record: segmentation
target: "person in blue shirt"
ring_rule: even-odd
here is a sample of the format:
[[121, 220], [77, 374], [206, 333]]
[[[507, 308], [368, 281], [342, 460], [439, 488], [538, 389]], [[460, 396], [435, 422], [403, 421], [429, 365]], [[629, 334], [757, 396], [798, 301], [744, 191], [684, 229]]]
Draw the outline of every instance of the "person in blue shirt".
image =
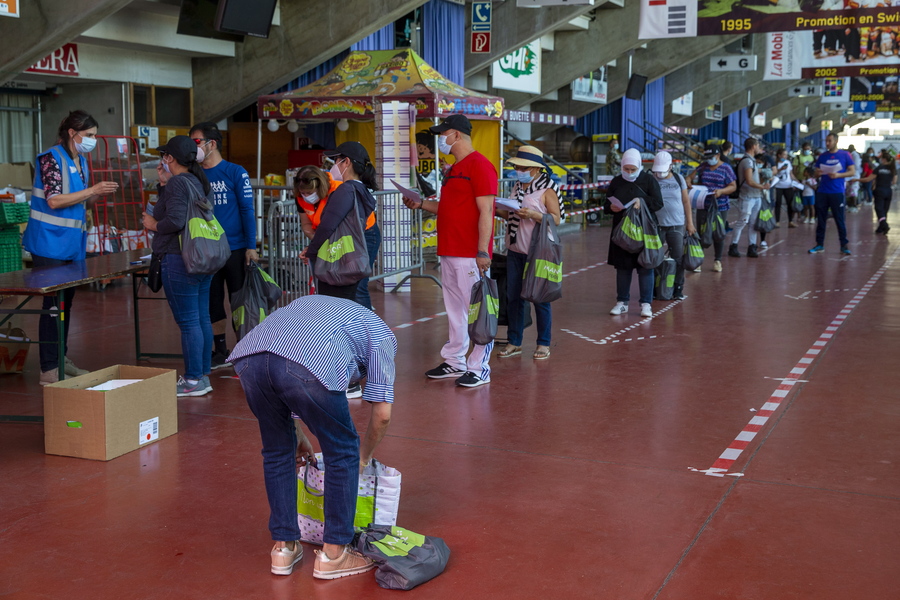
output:
[[849, 152], [837, 149], [838, 135], [832, 132], [826, 136], [826, 151], [818, 156], [814, 164], [819, 181], [815, 197], [815, 206], [817, 222], [816, 235], [816, 244], [808, 253], [823, 253], [828, 214], [830, 210], [838, 231], [842, 254], [850, 256], [845, 221], [845, 179], [854, 176], [856, 171], [853, 159]]
[[227, 314], [225, 308], [225, 286], [230, 296], [243, 287], [245, 273], [245, 266], [259, 261], [256, 245], [256, 222], [253, 192], [249, 175], [243, 167], [224, 160], [221, 155], [222, 135], [217, 125], [211, 122], [201, 122], [191, 128], [190, 136], [204, 155], [201, 163], [214, 192], [214, 214], [226, 233], [232, 252], [225, 266], [213, 276], [210, 288], [210, 316], [212, 323], [214, 344], [211, 366], [212, 370], [231, 366], [227, 359], [229, 352], [226, 341]]
[[[96, 197], [112, 194], [120, 187], [117, 182], [103, 180], [90, 186], [89, 160], [85, 157], [95, 148], [98, 123], [92, 116], [82, 110], [75, 110], [64, 119], [58, 128], [58, 144], [37, 156], [30, 216], [23, 238], [23, 245], [32, 255], [32, 266], [36, 268], [64, 265], [86, 258], [86, 204]], [[39, 320], [41, 386], [57, 382], [59, 373], [58, 330], [55, 317], [44, 313]], [[63, 335], [66, 349], [69, 329], [71, 305], [76, 288], [68, 288], [64, 293], [62, 312], [64, 323]], [[85, 374], [89, 371], [78, 368], [69, 358], [65, 357], [64, 375], [75, 376]], [[43, 310], [55, 309], [57, 302], [56, 295], [46, 295], [43, 300]]]
[[[323, 550], [317, 550], [313, 576], [320, 579], [333, 579], [365, 572], [375, 567], [372, 561], [349, 546], [353, 540], [359, 473], [372, 462], [373, 453], [388, 429], [394, 397], [396, 338], [386, 324], [373, 312], [351, 299], [312, 294], [298, 299], [272, 313], [239, 342], [228, 359], [233, 362], [249, 406], [258, 421], [261, 437], [265, 483], [270, 509], [269, 529], [275, 545], [271, 552], [271, 572], [277, 575], [289, 575], [303, 556], [297, 513], [297, 466], [313, 454], [312, 444], [298, 424], [302, 421], [319, 442], [326, 467], [324, 474], [324, 519]], [[370, 406], [368, 427], [361, 441], [351, 416], [346, 393], [348, 386], [365, 378], [366, 384], [362, 397]]]

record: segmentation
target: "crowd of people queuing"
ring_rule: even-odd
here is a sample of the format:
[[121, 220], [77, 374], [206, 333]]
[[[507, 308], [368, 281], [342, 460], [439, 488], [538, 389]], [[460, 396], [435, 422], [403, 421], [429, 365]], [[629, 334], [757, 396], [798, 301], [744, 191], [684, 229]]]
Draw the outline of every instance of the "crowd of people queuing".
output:
[[[258, 260], [252, 190], [246, 170], [222, 159], [222, 135], [212, 122], [192, 126], [190, 136], [176, 136], [158, 148], [158, 203], [143, 215], [144, 226], [154, 233], [152, 249], [161, 259], [161, 280], [174, 318], [180, 330], [185, 369], [177, 384], [177, 396], [201, 396], [211, 392], [210, 371], [233, 365], [260, 428], [266, 487], [271, 513], [272, 573], [287, 576], [303, 555], [296, 515], [296, 462], [311, 460], [312, 446], [300, 422], [317, 438], [325, 459], [324, 548], [316, 551], [314, 577], [331, 580], [373, 569], [372, 561], [351, 548], [358, 471], [367, 467], [390, 422], [397, 342], [389, 328], [372, 310], [365, 271], [339, 284], [317, 281], [317, 294], [300, 298], [272, 314], [229, 350], [225, 343], [225, 288], [232, 294], [243, 285], [245, 269]], [[718, 211], [726, 221], [733, 204], [738, 208], [727, 256], [738, 258], [744, 229], [748, 231], [746, 257], [757, 257], [766, 247], [765, 234], [753, 227], [764, 203], [771, 203], [777, 225], [785, 213], [788, 229], [816, 222], [814, 254], [823, 251], [829, 214], [838, 230], [841, 253], [850, 255], [844, 213], [873, 202], [880, 235], [889, 232], [887, 217], [897, 176], [895, 157], [889, 152], [838, 150], [836, 134], [828, 134], [825, 150], [814, 154], [808, 142], [794, 155], [782, 148], [767, 154], [758, 139], [747, 138], [740, 153], [729, 143], [707, 146], [700, 164], [686, 175], [678, 171], [669, 151], [656, 154], [648, 171], [638, 150], [613, 148], [617, 173], [609, 183], [608, 197], [628, 201], [651, 217], [676, 266], [672, 299], [684, 299], [685, 274], [681, 259], [685, 237], [698, 233], [688, 190], [698, 184], [707, 188], [704, 211]], [[519, 296], [533, 232], [544, 218], [558, 224], [566, 217], [561, 192], [539, 148], [524, 145], [506, 162], [516, 179], [510, 196], [519, 209], [495, 211], [499, 176], [492, 162], [473, 147], [471, 122], [463, 115], [451, 115], [416, 139], [422, 147], [438, 135], [440, 152], [455, 159], [443, 172], [440, 200], [403, 197], [408, 208], [438, 214], [437, 234], [449, 338], [441, 350], [442, 363], [423, 374], [430, 379], [452, 379], [459, 387], [474, 388], [490, 383], [493, 343], [471, 345], [468, 330], [470, 290], [492, 265], [495, 215], [506, 220], [508, 344], [497, 354], [501, 359], [522, 355], [525, 303]], [[61, 123], [58, 144], [38, 157], [31, 217], [23, 239], [39, 267], [63, 264], [85, 258], [85, 203], [93, 197], [115, 192], [116, 183], [100, 182], [91, 187], [86, 156], [93, 148], [98, 124], [89, 114], [76, 110]], [[309, 166], [298, 170], [293, 183], [303, 230], [310, 242], [301, 255], [314, 269], [332, 235], [342, 227], [358, 227], [372, 267], [381, 241], [376, 215], [376, 171], [364, 146], [352, 140], [324, 153], [331, 169]], [[213, 273], [189, 273], [182, 258], [181, 236], [193, 201], [214, 210], [232, 252], [225, 265]], [[633, 272], [637, 270], [641, 318], [653, 317], [654, 272], [631, 253], [611, 242], [607, 262], [616, 269], [616, 303], [610, 314], [627, 315]], [[551, 305], [535, 304], [537, 337], [534, 360], [548, 359], [551, 351]], [[370, 423], [362, 441], [351, 419], [347, 399], [357, 397], [370, 402]], [[41, 385], [57, 382], [56, 344], [41, 344]], [[50, 317], [41, 316], [41, 341], [55, 341], [56, 329]], [[714, 243], [712, 271], [722, 272], [725, 238]], [[625, 218], [623, 204], [606, 201], [614, 228]], [[85, 374], [66, 358], [66, 374]]]

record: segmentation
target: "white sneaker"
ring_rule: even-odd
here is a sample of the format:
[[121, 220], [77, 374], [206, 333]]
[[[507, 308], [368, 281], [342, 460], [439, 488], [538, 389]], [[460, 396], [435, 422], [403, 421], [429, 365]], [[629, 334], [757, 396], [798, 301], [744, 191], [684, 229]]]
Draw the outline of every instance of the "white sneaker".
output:
[[650, 303], [641, 303], [641, 310], [640, 315], [644, 318], [652, 318], [653, 314], [652, 309]]
[[768, 248], [768, 245], [766, 241], [761, 241], [760, 246], [762, 248]]
[[620, 315], [624, 314], [628, 312], [628, 304], [623, 302], [617, 302], [615, 306], [610, 310], [610, 315]]
[[721, 272], [723, 269], [721, 261], [715, 259], [714, 264], [712, 270], [715, 272]]

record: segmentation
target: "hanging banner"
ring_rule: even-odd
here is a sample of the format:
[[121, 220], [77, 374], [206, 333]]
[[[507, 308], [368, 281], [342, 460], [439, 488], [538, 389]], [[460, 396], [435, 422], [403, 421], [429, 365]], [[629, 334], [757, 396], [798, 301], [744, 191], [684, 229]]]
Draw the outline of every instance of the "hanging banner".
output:
[[693, 92], [689, 92], [686, 94], [676, 99], [672, 102], [671, 111], [674, 115], [693, 116]]
[[495, 88], [535, 94], [539, 94], [541, 90], [541, 55], [540, 40], [536, 40], [510, 53], [492, 64], [492, 81]]
[[900, 112], [900, 89], [898, 89], [898, 76], [883, 78], [875, 78], [855, 77], [850, 79], [850, 100], [853, 104], [854, 113], [887, 112]]
[[30, 67], [25, 71], [31, 73], [39, 73], [53, 75], [76, 77], [80, 76], [80, 72], [78, 56], [78, 46], [74, 43], [70, 43], [63, 46]]
[[779, 31], [808, 31], [832, 28], [892, 27], [900, 24], [900, 14], [895, 7], [874, 5], [891, 3], [872, 0], [859, 0], [845, 4], [843, 0], [744, 0], [740, 2], [700, 2], [696, 0], [641, 0], [639, 39], [646, 40], [664, 38], [757, 33]]
[[[900, 74], [900, 55], [894, 54], [899, 48], [894, 48], [890, 31], [882, 31], [883, 28], [865, 28], [838, 30], [771, 32], [766, 35], [766, 68], [763, 80], [786, 80], [815, 79], [827, 77], [887, 76]], [[896, 14], [900, 19], [900, 10]]]
[[0, 0], [0, 16], [15, 17], [19, 17], [19, 0]]
[[607, 89], [606, 72], [605, 68], [601, 68], [598, 76], [592, 76], [580, 77], [571, 83], [572, 100], [603, 104], [607, 104]]

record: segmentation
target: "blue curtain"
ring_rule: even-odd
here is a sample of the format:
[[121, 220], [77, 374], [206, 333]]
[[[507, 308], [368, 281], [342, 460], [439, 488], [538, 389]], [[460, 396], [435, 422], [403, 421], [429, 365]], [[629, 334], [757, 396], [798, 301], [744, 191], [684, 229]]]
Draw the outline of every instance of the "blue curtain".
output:
[[724, 121], [716, 121], [702, 127], [698, 131], [697, 137], [700, 143], [704, 144], [711, 139], [724, 139], [726, 134]]
[[459, 85], [464, 85], [464, 61], [468, 49], [466, 45], [466, 6], [448, 2], [444, 0], [431, 0], [422, 6], [421, 20], [422, 24], [422, 58], [447, 79]]
[[395, 31], [394, 24], [392, 23], [379, 30], [351, 46], [351, 51], [367, 51], [390, 50], [394, 49], [395, 41]]
[[643, 133], [644, 138], [644, 146], [649, 152], [657, 152], [657, 140], [661, 138], [660, 131], [663, 125], [665, 105], [665, 78], [663, 77], [649, 83], [646, 87], [644, 96], [642, 100], [644, 112], [644, 123], [642, 124], [647, 131]]
[[829, 132], [825, 130], [823, 130], [807, 136], [801, 139], [797, 146], [802, 145], [803, 142], [809, 142], [813, 148], [820, 148], [825, 149], [825, 139], [828, 133]]
[[608, 133], [621, 134], [622, 112], [622, 100], [617, 100], [610, 104], [602, 106], [588, 114], [576, 120], [575, 130], [580, 133], [587, 136], [591, 136], [595, 134]]
[[631, 148], [635, 148], [642, 152], [644, 151], [644, 134], [638, 125], [643, 126], [643, 118], [644, 114], [642, 101], [622, 98], [622, 119], [621, 123], [622, 139], [620, 146], [623, 151]]
[[785, 143], [785, 134], [784, 129], [776, 129], [770, 131], [763, 135], [763, 139], [767, 144], [780, 143]]
[[732, 142], [736, 148], [743, 148], [743, 143], [749, 132], [750, 124], [749, 114], [747, 107], [728, 115], [726, 120], [727, 124], [727, 135], [725, 139]]

